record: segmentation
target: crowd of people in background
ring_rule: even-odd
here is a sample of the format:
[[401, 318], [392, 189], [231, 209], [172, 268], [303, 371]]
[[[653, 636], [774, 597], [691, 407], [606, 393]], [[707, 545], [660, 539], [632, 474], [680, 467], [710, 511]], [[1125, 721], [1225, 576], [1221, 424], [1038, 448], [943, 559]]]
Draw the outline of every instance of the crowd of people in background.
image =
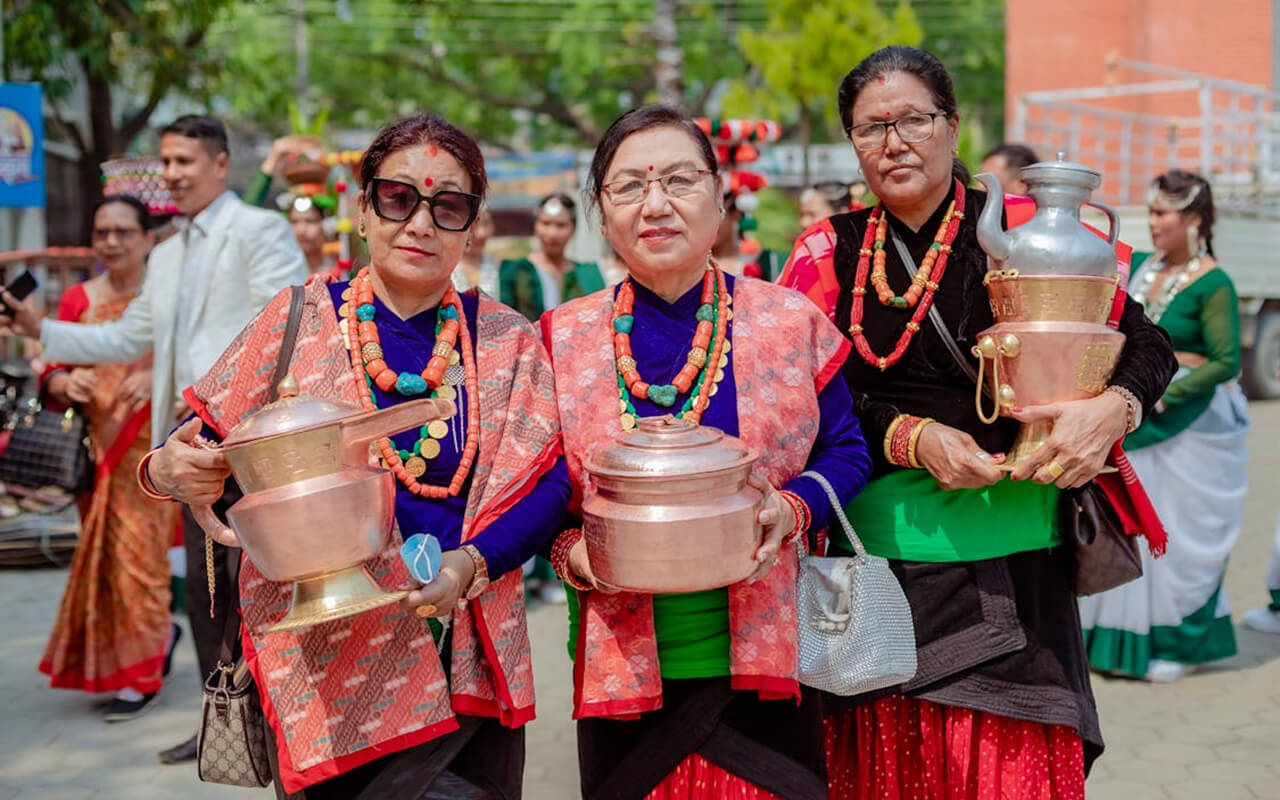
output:
[[[1104, 747], [1088, 671], [1167, 683], [1237, 651], [1223, 576], [1241, 528], [1249, 415], [1237, 384], [1242, 342], [1235, 289], [1214, 254], [1215, 203], [1205, 177], [1173, 169], [1152, 180], [1147, 210], [1154, 252], [1135, 267], [1118, 325], [1127, 338], [1108, 389], [1092, 400], [1052, 405], [1053, 434], [1035, 458], [1003, 471], [1020, 416], [983, 426], [973, 414], [974, 381], [963, 356], [992, 322], [976, 225], [987, 198], [957, 159], [959, 116], [950, 74], [931, 54], [892, 46], [863, 59], [839, 84], [837, 112], [859, 162], [860, 175], [828, 176], [794, 196], [800, 227], [791, 253], [744, 248], [742, 218], [754, 209], [728, 187], [712, 144], [694, 120], [675, 108], [647, 105], [620, 116], [596, 147], [582, 201], [558, 191], [536, 203], [527, 256], [496, 259], [483, 153], [468, 133], [430, 114], [390, 122], [369, 145], [358, 168], [360, 261], [348, 268], [334, 250], [334, 197], [292, 184], [272, 194], [282, 163], [317, 144], [294, 136], [277, 140], [241, 199], [226, 186], [230, 152], [223, 124], [207, 116], [182, 116], [159, 132], [165, 182], [180, 213], [174, 235], [159, 243], [149, 209], [132, 196], [104, 196], [93, 214], [92, 248], [102, 272], [65, 292], [54, 320], [9, 296], [8, 330], [40, 341], [46, 402], [85, 411], [97, 461], [94, 487], [79, 501], [83, 531], [40, 668], [54, 687], [112, 694], [100, 711], [108, 723], [137, 718], [161, 691], [183, 628], [172, 620], [168, 548], [180, 531], [185, 550], [184, 605], [202, 676], [216, 669], [225, 626], [242, 608], [281, 790], [307, 798], [345, 798], [413, 776], [423, 786], [519, 798], [533, 700], [525, 598], [566, 605], [582, 792], [586, 798], [1084, 798], [1084, 778]], [[225, 459], [202, 448], [267, 402], [265, 391], [225, 392], [236, 376], [269, 373], [265, 346], [289, 305], [289, 287], [306, 284], [306, 330], [291, 369], [309, 392], [383, 409], [424, 394], [457, 399], [446, 435], [411, 430], [393, 437], [383, 463], [397, 475], [396, 512], [402, 534], [431, 530], [444, 547], [442, 575], [396, 607], [344, 620], [335, 666], [394, 656], [407, 665], [398, 691], [371, 685], [341, 702], [295, 659], [307, 636], [262, 633], [279, 591], [230, 548], [208, 542], [187, 507], [209, 502], [221, 517], [239, 495]], [[583, 539], [584, 459], [642, 418], [671, 414], [744, 438], [763, 458], [760, 563], [750, 582], [688, 595], [622, 593], [595, 578]], [[845, 509], [870, 553], [888, 558], [914, 613], [919, 672], [911, 682], [871, 696], [836, 697], [799, 685], [795, 671], [797, 541], [827, 529], [832, 554], [856, 551], [833, 523]], [[1090, 482], [1120, 438], [1172, 540], [1164, 558], [1142, 552], [1143, 577], [1100, 595], [1077, 598], [1057, 519], [1060, 493]], [[981, 160], [1010, 196], [1028, 195], [1019, 171], [1041, 159], [1027, 145], [1002, 143]], [[1250, 628], [1280, 635], [1280, 527], [1267, 583], [1272, 605], [1244, 615]], [[600, 236], [607, 244], [601, 264], [570, 258], [573, 237]], [[160, 754], [168, 764], [195, 758], [195, 736]], [[395, 732], [373, 724], [392, 707], [412, 721]], [[938, 277], [920, 295], [906, 291], [923, 263]], [[935, 323], [908, 323], [900, 308], [933, 308]], [[357, 382], [325, 365], [352, 357]], [[326, 726], [330, 737], [300, 736], [309, 724]], [[896, 302], [875, 303], [879, 280]]]

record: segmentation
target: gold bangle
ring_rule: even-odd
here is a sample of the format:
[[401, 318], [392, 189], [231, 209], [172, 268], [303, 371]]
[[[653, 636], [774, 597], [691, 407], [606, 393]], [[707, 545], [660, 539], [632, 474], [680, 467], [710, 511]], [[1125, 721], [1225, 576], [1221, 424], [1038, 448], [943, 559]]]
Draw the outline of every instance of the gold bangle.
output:
[[936, 421], [932, 418], [923, 418], [912, 431], [908, 443], [908, 462], [911, 467], [917, 469], [923, 469], [924, 467], [917, 459], [916, 452], [918, 440], [924, 428]]
[[899, 427], [908, 415], [904, 414], [900, 414], [893, 419], [887, 430], [883, 442], [883, 450], [886, 462], [890, 464], [895, 464], [892, 454], [892, 450], [891, 446], [896, 432]]

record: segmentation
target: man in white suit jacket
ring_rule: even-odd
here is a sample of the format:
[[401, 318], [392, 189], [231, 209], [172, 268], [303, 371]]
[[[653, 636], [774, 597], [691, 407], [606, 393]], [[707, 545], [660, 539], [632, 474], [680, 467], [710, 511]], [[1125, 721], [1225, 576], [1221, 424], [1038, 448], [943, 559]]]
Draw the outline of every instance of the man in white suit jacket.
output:
[[[152, 250], [142, 290], [118, 320], [92, 325], [38, 319], [33, 303], [18, 304], [8, 295], [4, 300], [16, 310], [13, 330], [40, 339], [46, 361], [69, 364], [129, 363], [154, 350], [151, 426], [152, 445], [160, 445], [187, 410], [180, 394], [207, 371], [237, 335], [276, 293], [288, 286], [303, 283], [309, 275], [306, 261], [284, 216], [245, 204], [225, 187], [229, 154], [225, 129], [216, 119], [191, 115], [174, 121], [162, 131], [161, 153], [165, 180], [176, 205], [186, 218], [179, 232]], [[186, 603], [203, 678], [215, 669], [231, 596], [226, 548], [215, 544], [215, 618], [211, 620], [202, 532], [187, 512], [183, 517], [187, 556]], [[171, 763], [195, 757], [194, 739], [160, 755]]]

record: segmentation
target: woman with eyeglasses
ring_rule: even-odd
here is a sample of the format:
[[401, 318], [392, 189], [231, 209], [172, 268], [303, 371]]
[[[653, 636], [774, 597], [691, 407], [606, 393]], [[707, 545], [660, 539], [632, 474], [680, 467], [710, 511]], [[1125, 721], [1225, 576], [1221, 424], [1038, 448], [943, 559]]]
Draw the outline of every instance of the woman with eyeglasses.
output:
[[[131, 473], [150, 443], [151, 355], [133, 363], [89, 366], [50, 365], [42, 377], [43, 395], [54, 407], [75, 407], [85, 413], [96, 466], [92, 493], [79, 499], [81, 532], [58, 613], [39, 668], [50, 677], [51, 687], [116, 693], [101, 709], [104, 722], [121, 722], [137, 718], [149, 708], [169, 671], [170, 657], [181, 629], [172, 623], [170, 609], [170, 568], [167, 555], [179, 519], [177, 506], [152, 504], [138, 487]], [[154, 239], [152, 218], [145, 204], [131, 195], [114, 195], [103, 198], [93, 214], [92, 246], [104, 272], [63, 292], [57, 319], [70, 322], [95, 323], [117, 319], [140, 291]]]
[[[978, 332], [994, 323], [983, 282], [988, 258], [976, 241], [976, 221], [988, 197], [968, 187], [964, 167], [954, 159], [959, 119], [951, 78], [939, 60], [922, 50], [894, 45], [871, 54], [845, 77], [838, 92], [839, 112], [878, 206], [835, 216], [801, 234], [782, 282], [807, 292], [851, 339], [856, 351], [842, 369], [875, 461], [875, 478], [846, 509], [868, 552], [889, 558], [912, 607], [918, 648], [918, 675], [896, 692], [883, 697], [826, 698], [826, 741], [831, 798], [991, 800], [1006, 798], [1083, 799], [1086, 768], [1103, 748], [1075, 601], [1073, 551], [1062, 543], [1058, 522], [1059, 489], [1081, 486], [1099, 473], [1113, 444], [1155, 405], [1176, 366], [1168, 339], [1127, 299], [1119, 327], [1128, 337], [1108, 390], [1092, 399], [1017, 410], [1018, 420], [1045, 419], [1054, 427], [1046, 444], [1009, 474], [1000, 468], [1017, 430], [1017, 419], [984, 426], [973, 409], [975, 361], [969, 354]], [[832, 548], [848, 555], [850, 544], [836, 532]]]
[[[397, 477], [395, 515], [401, 537], [430, 532], [445, 551], [437, 578], [410, 593], [405, 608], [388, 607], [292, 633], [263, 633], [288, 607], [289, 588], [266, 582], [251, 562], [242, 564], [240, 584], [248, 659], [274, 739], [282, 788], [315, 798], [390, 797], [409, 792], [455, 797], [520, 797], [525, 725], [534, 715], [529, 643], [519, 567], [560, 529], [570, 490], [560, 444], [551, 368], [533, 327], [517, 313], [473, 289], [459, 294], [450, 281], [487, 187], [482, 154], [470, 136], [436, 116], [414, 116], [386, 126], [367, 149], [360, 167], [359, 232], [367, 241], [371, 263], [347, 284], [313, 279], [307, 286], [291, 372], [304, 392], [373, 410], [425, 396], [454, 399], [457, 414], [376, 442], [375, 454]], [[192, 446], [197, 433], [216, 439], [264, 404], [292, 297], [286, 290], [269, 305], [186, 396], [201, 419], [188, 421], [139, 469], [150, 491], [196, 505], [217, 498], [228, 470], [224, 456]], [[371, 569], [388, 589], [413, 586], [397, 540]]]
[[797, 681], [795, 586], [798, 566], [795, 538], [829, 526], [832, 505], [820, 482], [800, 474], [809, 469], [825, 477], [842, 504], [858, 493], [870, 464], [846, 388], [837, 376], [850, 348], [834, 327], [801, 296], [768, 283], [729, 276], [709, 257], [724, 210], [718, 168], [711, 145], [695, 121], [670, 106], [645, 106], [623, 115], [604, 135], [590, 167], [589, 191], [600, 209], [604, 235], [629, 270], [622, 282], [544, 314], [541, 326], [552, 355], [566, 455], [575, 490], [574, 513], [593, 487], [582, 465], [592, 452], [634, 427], [637, 418], [672, 414], [740, 437], [760, 456], [753, 479], [766, 495], [758, 518], [765, 532], [755, 555], [759, 567], [747, 580], [721, 589], [681, 594], [621, 593], [595, 580], [580, 528], [565, 531], [555, 542], [551, 561], [570, 591], [570, 636], [582, 790], [584, 798], [775, 798], [818, 800], [825, 797], [819, 708]]

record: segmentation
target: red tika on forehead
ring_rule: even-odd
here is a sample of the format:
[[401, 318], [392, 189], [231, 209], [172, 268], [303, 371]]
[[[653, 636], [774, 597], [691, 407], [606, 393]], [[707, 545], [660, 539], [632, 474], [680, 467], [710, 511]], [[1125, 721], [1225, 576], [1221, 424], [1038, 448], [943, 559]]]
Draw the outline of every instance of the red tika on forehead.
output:
[[426, 149], [426, 154], [430, 157], [436, 157], [438, 154], [438, 148], [433, 144], [429, 144]]
[[429, 187], [433, 186], [434, 181], [431, 177], [427, 177], [424, 182], [424, 186], [429, 188]]
[[876, 79], [878, 83], [882, 84], [886, 83], [886, 76], [883, 74], [879, 74]]

